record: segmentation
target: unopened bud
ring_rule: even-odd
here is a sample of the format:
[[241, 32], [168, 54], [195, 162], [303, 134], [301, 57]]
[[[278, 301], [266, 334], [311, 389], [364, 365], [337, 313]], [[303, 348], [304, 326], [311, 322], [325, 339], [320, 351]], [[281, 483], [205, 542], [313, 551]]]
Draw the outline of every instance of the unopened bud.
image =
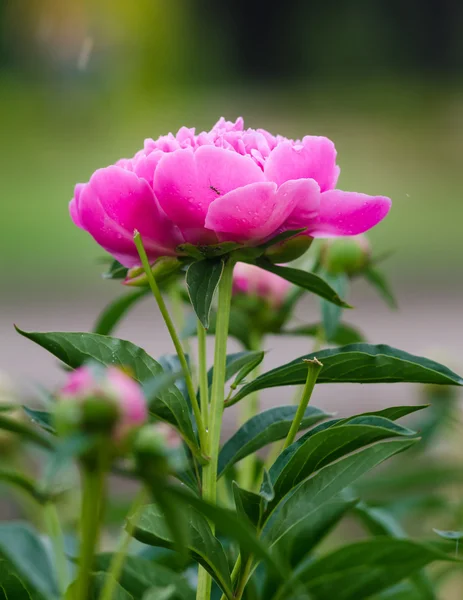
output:
[[277, 308], [282, 305], [291, 288], [291, 284], [284, 279], [273, 273], [269, 272], [254, 265], [243, 263], [237, 263], [234, 270], [233, 277], [233, 295], [241, 294], [262, 299], [272, 307]]
[[323, 267], [331, 274], [336, 274], [345, 273], [349, 275], [355, 275], [364, 269], [369, 263], [371, 256], [371, 247], [367, 238], [363, 234], [358, 236], [328, 239], [323, 242], [320, 251], [320, 261]]
[[177, 469], [179, 465], [179, 459], [183, 461], [183, 453], [179, 453], [182, 448], [182, 440], [176, 429], [165, 423], [155, 423], [146, 425], [139, 430], [134, 441], [134, 452], [139, 469], [142, 476], [151, 478], [156, 477], [163, 477], [169, 474], [173, 469]]

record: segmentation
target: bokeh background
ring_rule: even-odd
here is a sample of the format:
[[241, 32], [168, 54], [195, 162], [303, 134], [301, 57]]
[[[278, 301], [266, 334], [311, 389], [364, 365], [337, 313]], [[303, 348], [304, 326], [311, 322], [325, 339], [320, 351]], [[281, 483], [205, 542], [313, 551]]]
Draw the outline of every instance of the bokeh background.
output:
[[[14, 333], [13, 322], [28, 330], [90, 330], [97, 312], [120, 291], [118, 283], [102, 280], [101, 251], [91, 238], [72, 224], [66, 208], [76, 182], [86, 181], [95, 169], [134, 153], [144, 141], [185, 125], [208, 130], [222, 114], [232, 120], [242, 114], [247, 125], [294, 137], [312, 134], [327, 135], [337, 143], [342, 188], [391, 196], [394, 204], [390, 216], [369, 235], [376, 253], [393, 251], [384, 266], [397, 292], [399, 310], [391, 313], [368, 287], [356, 285], [350, 300], [356, 307], [348, 319], [362, 328], [371, 341], [387, 343], [412, 352], [434, 356], [463, 373], [462, 186], [463, 124], [463, 3], [452, 0], [285, 0], [21, 0], [0, 0], [0, 276], [0, 371], [8, 372], [25, 395], [32, 394], [33, 384], [56, 385], [62, 376], [52, 357]], [[416, 386], [321, 386], [315, 403], [346, 414], [368, 408], [419, 401], [423, 392]], [[118, 332], [158, 356], [172, 348], [152, 301], [138, 307]], [[267, 340], [269, 367], [310, 351], [309, 340]], [[318, 318], [318, 302], [309, 299], [298, 308], [298, 320], [312, 322]], [[264, 393], [266, 404], [289, 402], [278, 389]], [[458, 440], [449, 447], [458, 454]], [[432, 525], [445, 530], [445, 522]]]

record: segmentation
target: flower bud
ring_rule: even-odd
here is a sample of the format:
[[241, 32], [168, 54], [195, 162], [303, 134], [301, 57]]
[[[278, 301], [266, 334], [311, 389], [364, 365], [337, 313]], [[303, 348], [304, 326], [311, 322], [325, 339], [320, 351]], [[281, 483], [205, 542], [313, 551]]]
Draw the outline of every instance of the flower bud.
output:
[[139, 430], [134, 441], [134, 452], [140, 473], [143, 477], [147, 477], [151, 479], [154, 477], [165, 477], [173, 470], [178, 468], [183, 465], [184, 457], [182, 450], [182, 439], [176, 430], [171, 426], [165, 423], [160, 422], [152, 424], [146, 425]]
[[146, 401], [139, 385], [128, 375], [121, 370], [115, 367], [104, 368], [97, 365], [84, 365], [69, 374], [66, 382], [58, 394], [58, 400], [55, 411], [55, 422], [58, 433], [64, 436], [77, 431], [82, 431], [92, 434], [102, 434], [111, 438], [119, 445], [123, 445], [135, 430], [147, 420], [148, 412]]
[[259, 298], [272, 307], [277, 308], [282, 305], [291, 287], [290, 283], [279, 276], [253, 265], [245, 263], [237, 263], [234, 270], [233, 279], [233, 295], [241, 294]]
[[323, 244], [320, 251], [320, 260], [323, 267], [331, 274], [336, 274], [345, 273], [349, 275], [354, 275], [360, 272], [368, 265], [371, 255], [371, 247], [367, 238], [363, 235], [360, 235], [352, 237], [348, 237], [326, 240]]

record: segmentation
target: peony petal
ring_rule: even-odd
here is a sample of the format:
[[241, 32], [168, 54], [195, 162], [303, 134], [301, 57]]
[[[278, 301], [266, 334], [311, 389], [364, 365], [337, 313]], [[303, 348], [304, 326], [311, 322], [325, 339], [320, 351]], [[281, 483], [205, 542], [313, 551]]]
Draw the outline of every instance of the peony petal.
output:
[[291, 213], [285, 221], [283, 225], [283, 230], [294, 230], [306, 227], [318, 217], [320, 205], [320, 189], [316, 181], [312, 179], [301, 179], [297, 180], [289, 180], [280, 187], [279, 192], [283, 189], [292, 194], [295, 207]]
[[266, 238], [276, 232], [288, 218], [307, 191], [307, 182], [301, 183], [292, 181], [284, 184], [277, 190], [275, 184], [271, 182], [261, 182], [245, 186], [233, 191], [218, 199], [210, 205], [206, 220], [206, 227], [218, 233], [221, 240], [244, 241], [256, 241]]
[[305, 136], [300, 144], [288, 141], [280, 142], [272, 151], [266, 161], [264, 168], [265, 174], [269, 180], [274, 181], [279, 185], [289, 180], [305, 178], [314, 179], [319, 185], [322, 192], [335, 187], [340, 171], [336, 164], [336, 151], [333, 142], [326, 137], [314, 136]]
[[381, 196], [374, 196], [353, 192], [346, 192], [339, 190], [330, 190], [321, 194], [320, 212], [318, 218], [309, 226], [308, 233], [313, 237], [332, 237], [356, 235], [365, 232], [379, 223], [389, 212], [391, 205], [391, 199]]
[[159, 208], [151, 188], [144, 179], [138, 178], [134, 173], [112, 166], [95, 172], [80, 196], [79, 203], [79, 214], [82, 225], [106, 250], [118, 258], [125, 266], [133, 266], [139, 263], [138, 254], [133, 241], [133, 233], [135, 229], [141, 233], [145, 247], [151, 260], [161, 255], [175, 255], [174, 248], [184, 240], [177, 230]]
[[211, 146], [202, 146], [194, 152], [189, 149], [180, 150], [164, 156], [159, 163], [155, 173], [153, 185], [154, 191], [162, 208], [170, 219], [178, 225], [188, 239], [188, 231], [195, 231], [203, 229], [208, 207], [220, 197], [235, 189], [255, 182], [264, 180], [264, 175], [251, 158], [236, 154], [231, 151]]
[[74, 195], [73, 199], [69, 202], [69, 210], [71, 218], [76, 226], [83, 228], [80, 220], [79, 211], [79, 199], [83, 189], [87, 184], [79, 183], [75, 185], [74, 191]]

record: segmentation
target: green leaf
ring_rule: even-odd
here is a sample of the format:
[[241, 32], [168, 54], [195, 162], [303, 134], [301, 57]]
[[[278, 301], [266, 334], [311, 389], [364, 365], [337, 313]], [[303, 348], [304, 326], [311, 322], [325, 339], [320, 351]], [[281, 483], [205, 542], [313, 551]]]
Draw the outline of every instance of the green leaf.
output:
[[196, 315], [206, 330], [209, 326], [209, 317], [213, 298], [223, 273], [225, 262], [221, 259], [208, 259], [195, 262], [190, 265], [186, 274], [186, 284], [191, 303]]
[[[245, 351], [227, 355], [226, 360], [226, 364], [225, 381], [227, 381], [237, 374], [241, 375], [242, 370], [250, 367], [250, 371], [251, 371], [262, 362], [265, 352], [261, 351]], [[208, 381], [209, 387], [212, 383], [213, 375], [213, 367], [208, 372]]]
[[235, 480], [233, 483], [233, 492], [236, 510], [238, 516], [242, 516], [249, 520], [250, 524], [257, 528], [259, 523], [261, 511], [261, 505], [262, 497], [259, 495], [239, 487]]
[[351, 485], [355, 480], [393, 455], [406, 449], [418, 440], [398, 437], [378, 441], [351, 452], [317, 470], [291, 490], [272, 512], [268, 512], [266, 516], [267, 521], [264, 531], [265, 540], [273, 545], [277, 543], [282, 536], [290, 535], [290, 530], [297, 531], [300, 522], [306, 519], [345, 488]]
[[[337, 329], [336, 334], [331, 338], [330, 342], [339, 346], [363, 342], [365, 341], [365, 337], [359, 330], [352, 326], [344, 323], [339, 323]], [[288, 329], [281, 332], [284, 335], [316, 337], [320, 335], [321, 328], [323, 328], [323, 324], [315, 323], [316, 324], [303, 325], [292, 329]]]
[[231, 405], [253, 392], [258, 390], [286, 385], [301, 385], [305, 383], [307, 373], [307, 369], [303, 361], [316, 357], [324, 366], [317, 379], [317, 383], [392, 383], [397, 382], [428, 383], [463, 386], [463, 379], [446, 367], [434, 361], [399, 350], [386, 345], [353, 344], [343, 347], [323, 350], [303, 356], [263, 374], [248, 384], [244, 385], [226, 405]]
[[293, 230], [287, 230], [278, 234], [274, 237], [263, 244], [259, 245], [258, 248], [265, 249], [269, 248], [275, 245], [275, 244], [279, 244], [292, 238], [304, 232], [308, 228], [300, 228]]
[[28, 524], [22, 523], [9, 522], [0, 524], [0, 557], [7, 561], [29, 587], [37, 591], [48, 600], [57, 600], [59, 595], [53, 567], [50, 561], [46, 550], [40, 539], [33, 529]]
[[363, 417], [369, 424], [362, 424], [362, 417], [357, 417], [358, 424], [353, 424], [353, 420], [345, 424], [339, 424], [317, 432], [310, 431], [282, 452], [270, 470], [270, 475], [275, 491], [275, 499], [270, 508], [271, 509], [293, 488], [318, 470], [350, 453], [382, 440], [399, 436], [407, 437], [416, 434], [408, 429], [381, 417]]
[[170, 600], [176, 597], [175, 588], [172, 584], [168, 586], [163, 588], [154, 587], [147, 591], [143, 596], [142, 600]]
[[129, 270], [120, 263], [116, 260], [113, 260], [107, 272], [102, 275], [106, 279], [125, 279]]
[[[236, 389], [243, 381], [262, 361], [265, 355], [265, 351], [256, 351], [254, 357], [249, 356], [247, 361], [239, 370], [236, 375], [235, 379], [231, 385], [231, 389]], [[248, 354], [252, 354], [251, 352]]]
[[3, 600], [48, 600], [45, 597], [35, 590], [33, 590], [23, 581], [18, 573], [8, 561], [0, 558], [0, 598]]
[[0, 430], [4, 430], [13, 433], [18, 434], [25, 441], [33, 443], [47, 449], [52, 449], [54, 445], [52, 440], [48, 436], [44, 435], [41, 431], [31, 427], [20, 420], [16, 418], [8, 417], [7, 414], [2, 412], [0, 415]]
[[[107, 583], [109, 578], [114, 579], [106, 573], [97, 572], [92, 574], [89, 589], [86, 600], [100, 600], [102, 591]], [[124, 589], [117, 581], [115, 584], [113, 595], [111, 597], [112, 600], [135, 600], [135, 598]], [[66, 592], [65, 600], [74, 600], [77, 596], [77, 586], [76, 582], [73, 582]]]
[[[205, 517], [192, 507], [187, 512], [189, 531], [189, 551], [195, 560], [201, 564], [214, 578], [228, 597], [232, 598], [231, 582], [227, 559], [221, 544], [214, 535]], [[173, 548], [173, 541], [162, 512], [156, 505], [150, 505], [142, 508], [133, 516], [128, 519], [134, 529], [133, 537], [146, 544], [170, 548]]]
[[43, 429], [49, 433], [54, 434], [56, 433], [56, 431], [52, 424], [52, 420], [51, 413], [47, 411], [42, 411], [23, 406], [23, 409], [27, 415], [31, 418], [32, 421], [38, 425]]
[[370, 266], [362, 274], [365, 278], [376, 290], [390, 308], [395, 309], [397, 308], [397, 303], [392, 291], [384, 275], [377, 269]]
[[277, 598], [285, 598], [284, 589], [290, 590], [296, 579], [301, 582], [314, 600], [330, 600], [334, 597], [338, 600], [356, 600], [369, 597], [390, 587], [411, 575], [433, 561], [453, 561], [454, 559], [431, 546], [403, 539], [379, 537], [373, 539], [352, 543], [318, 559], [309, 561], [295, 572], [294, 579], [288, 581], [278, 594]]
[[[321, 308], [324, 336], [327, 342], [331, 343], [335, 340], [342, 316], [342, 307], [322, 299], [321, 302]], [[349, 286], [349, 281], [347, 275], [343, 273], [335, 275], [324, 273], [323, 276], [325, 280], [336, 292], [342, 298], [346, 297]]]
[[56, 332], [39, 333], [35, 332], [26, 332], [16, 328], [19, 333], [47, 350], [71, 368], [77, 368], [86, 362], [93, 360], [102, 364], [128, 368], [136, 380], [143, 382], [157, 375], [163, 374], [162, 367], [141, 348], [128, 341], [92, 333]]
[[187, 506], [191, 506], [202, 513], [208, 520], [214, 523], [219, 531], [239, 543], [241, 549], [250, 554], [254, 555], [256, 559], [262, 560], [278, 575], [282, 578], [287, 577], [287, 569], [282, 557], [272, 555], [250, 527], [239, 518], [235, 512], [209, 503], [193, 495], [189, 492], [179, 487], [171, 487], [170, 492], [173, 496], [183, 500]]
[[49, 496], [41, 491], [35, 484], [33, 480], [16, 471], [10, 470], [11, 469], [0, 468], [0, 482], [4, 482], [19, 488], [28, 494], [39, 503], [43, 504], [50, 500]]
[[[233, 337], [240, 341], [245, 348], [250, 348], [250, 333], [252, 330], [252, 324], [249, 315], [242, 310], [232, 306], [230, 313], [229, 336]], [[181, 338], [186, 339], [197, 335], [197, 316], [193, 313], [187, 317], [185, 326], [181, 333]], [[212, 309], [210, 314], [209, 327], [206, 331], [207, 335], [215, 335], [216, 320], [217, 316], [215, 311]]]
[[443, 530], [435, 529], [434, 527], [433, 531], [440, 537], [448, 540], [457, 541], [463, 539], [463, 532], [461, 531], [455, 531]]
[[264, 468], [263, 477], [263, 482], [261, 486], [260, 495], [263, 499], [264, 503], [264, 509], [266, 509], [269, 503], [273, 501], [275, 497], [275, 492], [271, 478], [268, 471]]
[[281, 277], [286, 280], [315, 294], [323, 298], [328, 301], [345, 308], [351, 308], [350, 305], [340, 298], [337, 292], [325, 281], [319, 276], [312, 273], [290, 267], [284, 267], [275, 265], [264, 259], [260, 259], [255, 262], [258, 266]]
[[113, 331], [120, 321], [137, 302], [147, 295], [148, 290], [143, 289], [143, 290], [121, 296], [110, 303], [99, 315], [93, 328], [93, 332], [102, 335], [108, 335]]
[[[258, 450], [266, 445], [285, 438], [290, 428], [298, 407], [294, 406], [280, 406], [265, 411], [253, 417], [243, 425], [239, 429], [224, 445], [219, 453], [218, 472], [219, 478], [229, 468], [238, 461]], [[308, 407], [302, 420], [300, 430], [305, 429], [327, 418], [328, 414], [314, 407]]]
[[[153, 587], [161, 587], [173, 586], [177, 593], [172, 597], [184, 600], [194, 600], [195, 594], [186, 581], [183, 576], [168, 568], [155, 562], [142, 557], [129, 555], [125, 559], [119, 581], [122, 587], [136, 598], [140, 598], [149, 589]], [[104, 553], [96, 556], [94, 563], [94, 569], [98, 571], [105, 572], [109, 570], [114, 554], [110, 553]]]

